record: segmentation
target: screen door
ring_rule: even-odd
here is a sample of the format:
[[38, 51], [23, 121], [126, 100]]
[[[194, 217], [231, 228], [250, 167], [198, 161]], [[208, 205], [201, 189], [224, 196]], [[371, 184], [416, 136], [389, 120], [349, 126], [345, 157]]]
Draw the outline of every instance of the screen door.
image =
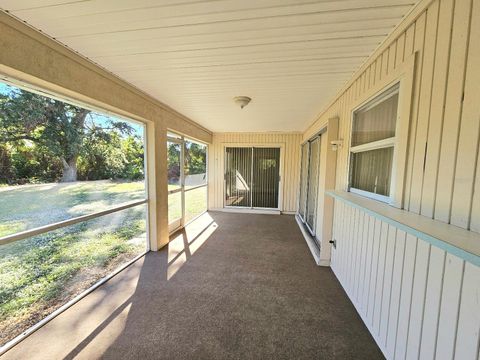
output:
[[280, 159], [280, 148], [271, 147], [227, 147], [225, 151], [225, 206], [231, 207], [261, 208], [266, 209], [278, 209], [279, 205]]

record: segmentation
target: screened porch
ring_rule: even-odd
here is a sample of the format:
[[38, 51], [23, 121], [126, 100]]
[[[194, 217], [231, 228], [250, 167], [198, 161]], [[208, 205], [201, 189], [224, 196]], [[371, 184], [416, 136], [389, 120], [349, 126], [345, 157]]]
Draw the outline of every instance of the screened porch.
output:
[[476, 0], [214, 0], [185, 1], [181, 0], [0, 0], [0, 357], [7, 359], [139, 358], [148, 359], [479, 359], [480, 327], [480, 61], [480, 2]]

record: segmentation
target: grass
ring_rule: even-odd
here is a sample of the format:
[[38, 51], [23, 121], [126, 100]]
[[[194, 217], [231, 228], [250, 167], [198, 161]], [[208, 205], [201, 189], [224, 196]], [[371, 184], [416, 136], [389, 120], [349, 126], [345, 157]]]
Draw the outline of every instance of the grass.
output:
[[106, 209], [123, 202], [143, 199], [145, 196], [144, 181], [130, 182], [114, 182], [106, 180], [98, 181], [81, 182], [57, 184], [53, 183], [45, 184], [4, 187], [0, 188], [0, 237], [20, 231], [25, 230]]
[[[146, 242], [146, 206], [138, 206], [27, 239], [0, 246], [0, 345], [15, 337], [109, 273], [115, 268], [145, 250]], [[139, 200], [145, 197], [144, 182], [134, 182], [90, 181], [62, 184], [45, 184], [8, 187], [0, 187], [0, 237], [10, 234], [93, 212], [100, 211], [127, 201]], [[187, 221], [204, 211], [206, 202], [206, 188], [198, 188], [185, 193]], [[180, 193], [169, 196], [169, 218], [178, 218], [181, 212]]]
[[[187, 222], [192, 219], [206, 210], [207, 197], [206, 187], [201, 187], [185, 192], [185, 221]], [[179, 191], [178, 193], [170, 194], [168, 198], [169, 222], [181, 218], [181, 195]], [[179, 187], [169, 185], [169, 191]]]
[[[116, 267], [144, 251], [146, 247], [146, 206], [139, 206], [108, 215], [27, 239], [0, 246], [0, 344], [3, 344], [32, 325], [112, 271]], [[0, 188], [0, 236], [104, 209], [126, 201], [144, 198], [143, 182], [118, 183], [106, 181], [34, 185]]]

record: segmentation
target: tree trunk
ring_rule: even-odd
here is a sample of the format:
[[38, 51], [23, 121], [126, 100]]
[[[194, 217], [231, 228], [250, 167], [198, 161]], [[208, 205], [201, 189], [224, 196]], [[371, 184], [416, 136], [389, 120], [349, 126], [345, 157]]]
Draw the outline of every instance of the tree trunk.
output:
[[90, 111], [85, 109], [80, 108], [74, 117], [72, 118], [71, 125], [73, 127], [73, 131], [76, 135], [73, 142], [71, 137], [65, 137], [65, 143], [64, 143], [66, 150], [64, 155], [67, 159], [63, 157], [61, 158], [63, 166], [63, 174], [60, 182], [72, 182], [77, 181], [77, 162], [81, 147], [84, 135], [84, 129], [85, 121], [86, 117]]
[[66, 160], [62, 158], [63, 168], [63, 173], [62, 177], [60, 181], [63, 182], [72, 182], [77, 181], [77, 157], [73, 157], [67, 161]]

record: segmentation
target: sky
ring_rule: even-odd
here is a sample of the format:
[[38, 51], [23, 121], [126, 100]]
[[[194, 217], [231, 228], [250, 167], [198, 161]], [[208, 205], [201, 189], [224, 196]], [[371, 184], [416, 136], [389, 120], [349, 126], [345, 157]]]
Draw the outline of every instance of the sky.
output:
[[[126, 122], [133, 128], [135, 134], [143, 137], [144, 130], [142, 125], [136, 122], [132, 122], [109, 115], [102, 114], [97, 112], [91, 112], [88, 119], [99, 126], [105, 126], [109, 121], [113, 121]], [[0, 94], [7, 95], [13, 91], [17, 87], [0, 82]]]

